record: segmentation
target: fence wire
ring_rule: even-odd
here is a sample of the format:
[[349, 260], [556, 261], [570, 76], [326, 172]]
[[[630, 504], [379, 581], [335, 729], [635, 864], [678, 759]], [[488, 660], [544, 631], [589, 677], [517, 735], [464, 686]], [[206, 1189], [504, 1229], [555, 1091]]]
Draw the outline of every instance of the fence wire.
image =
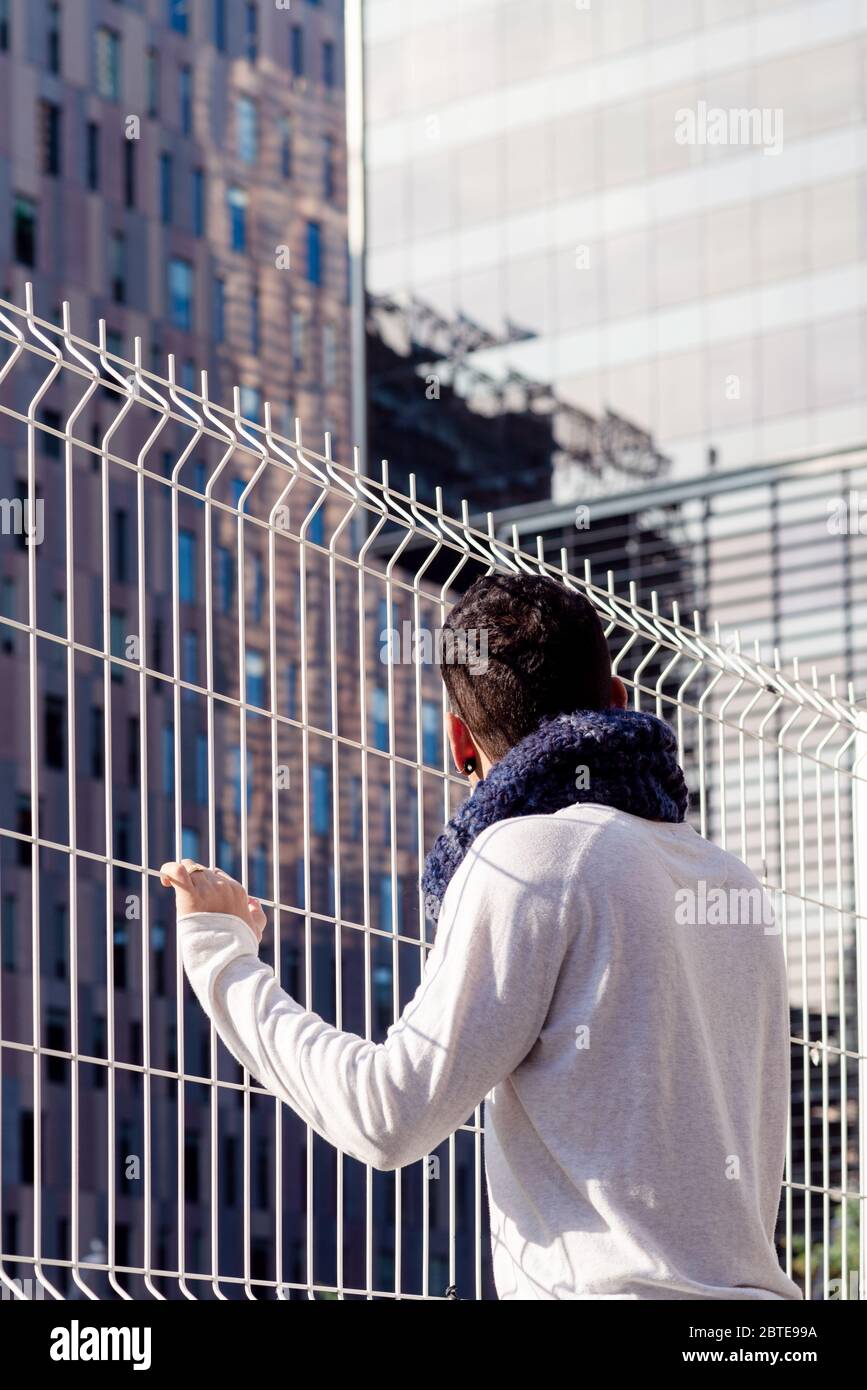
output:
[[250, 1078], [223, 1048], [186, 986], [157, 865], [181, 852], [228, 869], [264, 901], [270, 924], [263, 950], [285, 988], [337, 1026], [380, 1041], [417, 988], [431, 939], [418, 883], [421, 857], [466, 790], [449, 769], [443, 731], [441, 624], [452, 602], [479, 573], [542, 572], [584, 592], [598, 608], [634, 707], [654, 711], [676, 729], [697, 828], [746, 860], [776, 900], [790, 969], [792, 1037], [791, 1123], [778, 1233], [782, 1261], [810, 1298], [865, 1296], [865, 974], [867, 721], [853, 691], [704, 626], [701, 617], [615, 591], [613, 580], [532, 554], [470, 521], [396, 491], [363, 470], [357, 449], [349, 467], [303, 443], [300, 421], [279, 433], [266, 404], [261, 422], [210, 400], [205, 372], [198, 391], [144, 369], [139, 339], [130, 360], [110, 349], [104, 322], [96, 344], [73, 335], [67, 304], [58, 323], [36, 317], [30, 290], [24, 309], [0, 300], [0, 667], [3, 689], [0, 812], [2, 1296], [17, 1298], [423, 1298], [492, 1296], [483, 1195], [482, 1128], [478, 1111], [436, 1153], [398, 1173], [376, 1173], [332, 1149]]

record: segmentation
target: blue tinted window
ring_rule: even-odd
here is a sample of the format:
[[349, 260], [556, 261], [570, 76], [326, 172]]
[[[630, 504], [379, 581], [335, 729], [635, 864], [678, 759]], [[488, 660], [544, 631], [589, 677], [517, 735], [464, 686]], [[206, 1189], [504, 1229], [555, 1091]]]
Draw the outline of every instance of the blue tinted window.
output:
[[250, 0], [246, 5], [245, 26], [245, 43], [247, 59], [251, 62], [255, 62], [258, 55], [258, 13], [256, 3]]
[[324, 85], [329, 88], [333, 88], [335, 84], [335, 74], [336, 70], [335, 59], [335, 48], [333, 42], [329, 41], [324, 41], [322, 48], [322, 76]]
[[264, 709], [266, 703], [265, 690], [265, 676], [266, 668], [263, 653], [249, 649], [246, 655], [246, 695], [247, 703]]
[[190, 263], [180, 258], [174, 257], [169, 260], [169, 316], [171, 324], [175, 327], [188, 331], [192, 330], [193, 310], [193, 268]]
[[261, 394], [258, 388], [243, 385], [240, 389], [240, 403], [241, 415], [246, 419], [258, 423], [261, 409]]
[[[401, 931], [401, 898], [398, 884], [396, 922], [393, 907], [392, 881], [390, 875], [381, 875], [380, 880], [380, 930], [385, 931]], [[387, 983], [389, 991], [388, 997], [390, 1001], [391, 974], [389, 970]], [[385, 986], [386, 981], [383, 976], [381, 985]]]
[[213, 282], [214, 292], [213, 296], [214, 338], [217, 343], [223, 343], [225, 339], [225, 282], [221, 277], [216, 277]]
[[167, 0], [167, 18], [170, 27], [178, 33], [185, 35], [189, 33], [189, 15], [188, 6], [189, 0]]
[[388, 704], [386, 691], [380, 687], [373, 690], [372, 707], [374, 745], [377, 749], [388, 750]]
[[220, 546], [217, 550], [217, 581], [222, 613], [231, 613], [233, 600], [234, 584], [233, 562], [231, 553], [226, 547]]
[[330, 768], [326, 765], [315, 764], [312, 769], [312, 824], [313, 832], [317, 834], [327, 834], [331, 828]]
[[167, 795], [173, 795], [174, 789], [174, 740], [172, 727], [166, 726], [163, 730], [162, 750], [163, 760], [163, 786]]
[[193, 171], [193, 231], [196, 236], [204, 236], [205, 226], [205, 175], [202, 169], [198, 168]]
[[228, 193], [230, 232], [230, 244], [233, 251], [243, 252], [247, 249], [247, 194], [239, 188], [231, 188]]
[[256, 106], [253, 100], [246, 96], [238, 96], [236, 108], [237, 132], [237, 145], [239, 158], [245, 163], [250, 164], [255, 163], [257, 156], [257, 113]]
[[162, 221], [166, 224], [170, 224], [173, 216], [173, 163], [171, 155], [165, 152], [160, 155], [160, 204]]
[[323, 259], [321, 227], [317, 221], [307, 221], [307, 277], [310, 282], [318, 285], [322, 285], [323, 273]]
[[182, 133], [187, 136], [192, 133], [193, 113], [192, 86], [192, 71], [189, 66], [185, 65], [180, 68], [179, 75], [180, 88], [179, 93], [180, 121]]
[[431, 701], [424, 701], [422, 708], [423, 762], [427, 765], [433, 767], [439, 767], [441, 763], [441, 714], [439, 705]]
[[196, 738], [195, 780], [196, 784], [196, 798], [199, 804], [206, 804], [208, 796], [208, 740], [206, 734], [200, 733]]
[[195, 579], [195, 535], [186, 529], [179, 532], [178, 547], [179, 573], [179, 591], [181, 600], [187, 602], [194, 602], [196, 590]]
[[184, 631], [182, 645], [182, 679], [191, 683], [196, 683], [198, 678], [198, 634], [193, 630]]
[[250, 867], [250, 890], [253, 896], [260, 898], [266, 897], [268, 892], [268, 867], [267, 852], [264, 845], [259, 845], [252, 856]]
[[199, 858], [200, 835], [197, 829], [188, 826], [182, 828], [182, 834], [181, 853], [183, 858], [189, 858], [195, 860]]
[[214, 42], [218, 51], [225, 52], [227, 45], [226, 0], [213, 0]]
[[303, 76], [304, 70], [304, 54], [303, 31], [300, 25], [294, 25], [291, 31], [291, 63], [293, 75], [297, 77]]

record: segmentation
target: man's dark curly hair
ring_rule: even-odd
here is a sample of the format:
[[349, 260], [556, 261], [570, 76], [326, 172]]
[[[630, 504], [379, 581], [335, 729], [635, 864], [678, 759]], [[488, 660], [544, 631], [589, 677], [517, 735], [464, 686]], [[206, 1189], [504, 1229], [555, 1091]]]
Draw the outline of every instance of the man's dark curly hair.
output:
[[450, 611], [444, 626], [454, 634], [454, 651], [478, 650], [483, 639], [487, 641], [487, 660], [444, 662], [441, 668], [451, 707], [490, 758], [499, 759], [539, 725], [543, 718], [577, 710], [602, 710], [611, 705], [611, 662], [603, 627], [595, 608], [584, 595], [551, 578], [525, 574], [491, 575], [478, 578]]

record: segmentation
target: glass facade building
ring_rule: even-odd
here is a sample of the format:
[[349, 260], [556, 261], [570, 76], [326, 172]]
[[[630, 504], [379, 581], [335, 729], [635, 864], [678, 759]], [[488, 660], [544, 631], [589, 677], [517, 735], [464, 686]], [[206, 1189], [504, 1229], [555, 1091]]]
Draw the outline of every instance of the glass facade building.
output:
[[[368, 0], [365, 9], [368, 306], [372, 453], [387, 451], [393, 425], [412, 421], [419, 437], [443, 440], [452, 386], [468, 412], [506, 420], [515, 409], [536, 424], [535, 443], [548, 453], [550, 491], [559, 501], [636, 484], [636, 453], [644, 476], [662, 472], [677, 478], [704, 470], [711, 447], [718, 467], [731, 468], [860, 443], [867, 429], [863, 387], [865, 323], [864, 135], [867, 22], [863, 7], [836, 0], [620, 0], [616, 5], [564, 0], [446, 0], [434, 7]], [[468, 427], [449, 456], [471, 503], [519, 502], [547, 481], [528, 438], [504, 428], [500, 459], [468, 461], [474, 435]], [[620, 438], [612, 452], [597, 437], [608, 412], [638, 429], [642, 448]], [[438, 456], [433, 447], [415, 452], [422, 465]], [[438, 378], [440, 396], [424, 397], [431, 378]], [[397, 466], [399, 437], [388, 454]]]

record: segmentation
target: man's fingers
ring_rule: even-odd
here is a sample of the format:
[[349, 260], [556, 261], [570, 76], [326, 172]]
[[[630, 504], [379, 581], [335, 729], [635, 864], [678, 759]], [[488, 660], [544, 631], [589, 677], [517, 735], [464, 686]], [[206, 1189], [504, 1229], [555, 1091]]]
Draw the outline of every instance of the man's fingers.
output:
[[186, 864], [192, 861], [170, 861], [162, 865], [160, 872], [160, 879], [163, 886], [168, 887], [180, 888], [188, 891], [192, 890], [192, 879]]

